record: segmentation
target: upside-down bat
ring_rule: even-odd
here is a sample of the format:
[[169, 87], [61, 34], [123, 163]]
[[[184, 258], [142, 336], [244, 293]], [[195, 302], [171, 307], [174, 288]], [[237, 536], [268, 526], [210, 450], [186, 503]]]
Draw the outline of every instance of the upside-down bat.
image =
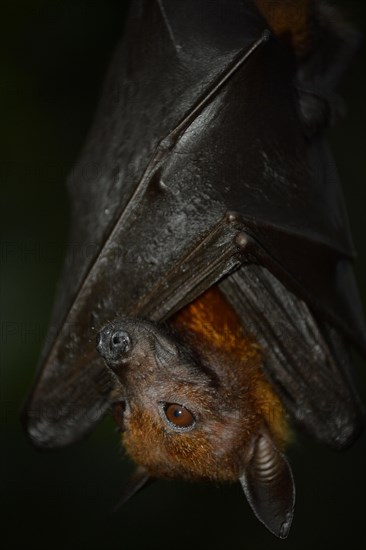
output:
[[[34, 444], [42, 448], [61, 447], [83, 437], [111, 407], [126, 448], [141, 468], [127, 493], [133, 494], [154, 476], [240, 482], [255, 514], [277, 536], [286, 537], [290, 528], [294, 504], [293, 475], [284, 454], [291, 422], [337, 450], [350, 445], [365, 424], [362, 409], [350, 376], [349, 342], [366, 351], [366, 332], [352, 267], [354, 253], [333, 161], [323, 137], [324, 128], [336, 118], [340, 106], [333, 92], [356, 42], [355, 34], [341, 23], [338, 15], [316, 0], [216, 0], [134, 0], [124, 39], [114, 58], [96, 120], [78, 165], [69, 181], [72, 204], [72, 240], [51, 324], [52, 338], [48, 338], [41, 360], [42, 367], [25, 413], [26, 428]], [[98, 177], [89, 181], [85, 175], [89, 162], [97, 166]]]

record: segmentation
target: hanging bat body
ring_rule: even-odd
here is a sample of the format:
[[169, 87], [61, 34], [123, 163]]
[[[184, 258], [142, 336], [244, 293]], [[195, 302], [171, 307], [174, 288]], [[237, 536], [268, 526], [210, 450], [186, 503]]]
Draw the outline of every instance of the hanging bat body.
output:
[[[323, 138], [323, 128], [337, 117], [338, 103], [333, 92], [356, 40], [321, 3], [306, 0], [286, 1], [134, 1], [123, 45], [118, 49], [107, 80], [102, 103], [84, 153], [69, 183], [72, 205], [72, 242], [51, 324], [53, 336], [44, 349], [39, 376], [26, 410], [26, 428], [34, 444], [42, 448], [62, 447], [84, 436], [111, 407], [123, 433], [124, 444], [141, 469], [131, 494], [152, 477], [177, 477], [223, 481], [239, 480], [256, 515], [276, 536], [287, 536], [295, 503], [292, 474], [284, 455], [290, 421], [337, 450], [350, 445], [364, 426], [363, 412], [350, 377], [349, 342], [366, 351], [365, 325], [352, 269], [354, 252], [333, 161]], [[97, 166], [97, 177], [89, 181], [86, 175], [90, 162]]]

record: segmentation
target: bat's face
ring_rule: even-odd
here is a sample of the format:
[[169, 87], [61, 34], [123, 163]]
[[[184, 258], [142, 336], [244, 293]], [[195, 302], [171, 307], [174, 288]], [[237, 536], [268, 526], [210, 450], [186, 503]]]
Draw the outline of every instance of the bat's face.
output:
[[123, 442], [130, 456], [154, 477], [176, 477], [194, 479], [237, 480], [250, 457], [252, 450], [252, 434], [257, 433], [261, 419], [251, 406], [248, 386], [227, 379], [224, 368], [213, 360], [208, 366], [188, 351], [184, 345], [172, 336], [150, 323], [126, 318], [104, 328], [99, 334], [97, 349], [118, 378], [120, 389], [114, 415], [123, 432]]

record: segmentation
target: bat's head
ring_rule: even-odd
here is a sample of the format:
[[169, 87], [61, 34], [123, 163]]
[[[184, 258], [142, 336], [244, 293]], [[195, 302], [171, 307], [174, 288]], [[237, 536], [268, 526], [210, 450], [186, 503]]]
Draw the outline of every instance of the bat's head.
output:
[[123, 442], [130, 456], [156, 477], [176, 477], [192, 479], [238, 480], [242, 466], [249, 458], [251, 451], [251, 433], [257, 433], [261, 419], [251, 405], [249, 383], [245, 389], [225, 377], [214, 360], [208, 366], [174, 335], [148, 322], [124, 318], [104, 328], [98, 335], [97, 349], [118, 379], [120, 389], [115, 414], [123, 431]]
[[193, 480], [240, 481], [250, 504], [258, 518], [277, 536], [286, 536], [290, 526], [293, 511], [294, 493], [291, 471], [286, 460], [273, 441], [269, 429], [257, 407], [254, 387], [258, 383], [254, 368], [244, 368], [245, 376], [235, 376], [219, 355], [203, 357], [194, 353], [175, 335], [149, 322], [128, 318], [121, 318], [103, 329], [97, 336], [97, 349], [116, 377], [118, 387], [115, 397], [114, 416], [123, 434], [123, 443], [129, 455], [151, 477], [181, 478]]

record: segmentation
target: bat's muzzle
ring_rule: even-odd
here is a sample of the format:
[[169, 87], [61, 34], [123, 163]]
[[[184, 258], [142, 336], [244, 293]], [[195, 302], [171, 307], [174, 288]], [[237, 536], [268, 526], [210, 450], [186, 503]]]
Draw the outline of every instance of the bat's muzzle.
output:
[[125, 331], [110, 325], [101, 330], [97, 335], [96, 344], [96, 349], [108, 364], [112, 364], [114, 365], [127, 357], [131, 349], [131, 339], [129, 334]]

